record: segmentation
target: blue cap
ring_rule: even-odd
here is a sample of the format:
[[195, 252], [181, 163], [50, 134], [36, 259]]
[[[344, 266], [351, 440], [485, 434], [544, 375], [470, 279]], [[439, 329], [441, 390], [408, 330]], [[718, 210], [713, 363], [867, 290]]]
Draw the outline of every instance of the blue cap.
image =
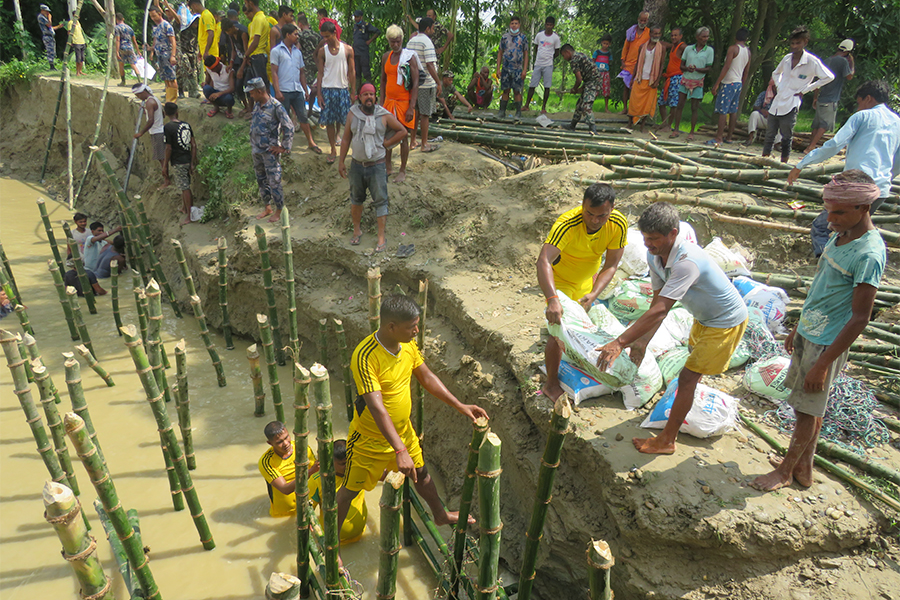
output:
[[248, 93], [253, 90], [261, 89], [265, 89], [265, 83], [261, 77], [255, 77], [245, 82], [244, 88], [244, 92]]

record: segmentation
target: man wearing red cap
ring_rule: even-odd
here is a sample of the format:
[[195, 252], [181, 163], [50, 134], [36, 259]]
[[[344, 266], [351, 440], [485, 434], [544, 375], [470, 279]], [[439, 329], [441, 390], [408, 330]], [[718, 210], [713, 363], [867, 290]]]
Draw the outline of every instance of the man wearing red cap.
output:
[[812, 484], [813, 460], [831, 385], [846, 363], [850, 347], [868, 323], [886, 261], [885, 244], [872, 222], [869, 210], [871, 205], [880, 195], [880, 190], [873, 179], [860, 170], [848, 170], [837, 175], [823, 188], [823, 198], [830, 229], [834, 232], [827, 244], [821, 257], [798, 323], [783, 344], [792, 357], [785, 384], [792, 391], [787, 401], [794, 409], [796, 417], [795, 428], [788, 451], [783, 459], [770, 458], [775, 470], [754, 480], [750, 485], [762, 491], [771, 491], [796, 483], [805, 488]]

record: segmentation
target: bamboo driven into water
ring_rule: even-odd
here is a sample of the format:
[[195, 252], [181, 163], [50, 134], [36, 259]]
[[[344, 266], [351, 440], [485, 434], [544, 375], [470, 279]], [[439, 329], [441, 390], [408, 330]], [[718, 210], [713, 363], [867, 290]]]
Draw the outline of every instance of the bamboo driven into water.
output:
[[402, 490], [405, 476], [397, 472], [391, 472], [385, 477], [380, 504], [380, 556], [376, 589], [376, 598], [390, 600], [396, 596], [396, 583], [399, 560], [398, 554], [401, 548], [400, 537], [400, 508], [402, 497]]
[[324, 525], [325, 557], [325, 577], [328, 600], [340, 598], [340, 577], [338, 568], [339, 534], [336, 494], [336, 479], [333, 458], [334, 454], [333, 443], [332, 405], [330, 394], [328, 371], [321, 364], [314, 364], [310, 369], [310, 395], [316, 408], [317, 426], [318, 455], [321, 477], [322, 512]]
[[71, 442], [86, 469], [103, 506], [124, 549], [130, 565], [147, 600], [163, 600], [149, 567], [149, 561], [144, 553], [142, 540], [139, 532], [135, 532], [120, 501], [112, 478], [105, 464], [100, 458], [82, 419], [73, 413], [67, 413], [64, 418], [65, 428]]
[[135, 298], [136, 309], [139, 325], [139, 332], [146, 352], [147, 351], [149, 338], [148, 331], [148, 316], [149, 308], [144, 289], [138, 286], [139, 280], [135, 276], [134, 281], [133, 293]]
[[74, 183], [73, 160], [72, 112], [71, 80], [68, 61], [63, 63], [63, 73], [62, 78], [64, 82], [66, 114], [67, 150], [66, 154], [67, 162], [67, 198], [69, 211], [74, 208]]
[[[121, 214], [125, 219], [125, 225], [123, 232], [126, 242], [126, 251], [130, 250], [131, 254], [128, 258], [132, 268], [136, 266], [140, 273], [143, 282], [148, 282], [147, 263], [152, 264], [149, 253], [153, 251], [152, 245], [149, 249], [145, 243], [145, 236], [139, 219], [119, 180], [101, 148], [92, 147], [91, 151], [95, 152], [99, 163], [107, 178], [116, 196]], [[137, 248], [141, 248], [146, 252], [140, 253]]]
[[589, 574], [590, 596], [591, 600], [612, 600], [613, 593], [610, 581], [610, 571], [615, 563], [614, 558], [607, 542], [600, 540], [591, 540], [586, 552]]
[[217, 382], [219, 387], [225, 387], [227, 384], [224, 367], [215, 346], [211, 340], [204, 313], [203, 312], [200, 297], [191, 295], [190, 302], [199, 326], [202, 341], [209, 355], [217, 376]]
[[265, 415], [265, 390], [262, 381], [262, 377], [260, 365], [260, 356], [257, 344], [253, 344], [246, 349], [250, 370], [250, 375], [253, 387], [255, 404], [254, 416], [260, 417]]
[[74, 316], [67, 294], [62, 274], [54, 261], [48, 259], [48, 268], [53, 278], [54, 283], [67, 325], [69, 329], [70, 336], [73, 341], [80, 341], [80, 335], [77, 327], [74, 321]]
[[282, 342], [273, 284], [272, 270], [268, 246], [268, 242], [265, 231], [260, 225], [255, 226], [255, 233], [259, 250], [262, 268], [263, 282], [267, 301], [269, 324], [273, 341], [276, 361], [280, 365], [284, 365], [286, 362], [282, 348]]
[[62, 353], [66, 377], [66, 383], [69, 397], [73, 412], [82, 419], [94, 445], [99, 458], [105, 463], [105, 458], [96, 432], [84, 394], [80, 369], [80, 363], [74, 358], [74, 354], [70, 353]]
[[148, 318], [148, 328], [147, 353], [157, 384], [162, 392], [167, 403], [171, 401], [172, 397], [166, 374], [166, 367], [163, 363], [162, 355], [161, 324], [163, 318], [161, 300], [161, 292], [159, 286], [155, 280], [151, 279], [146, 289], [146, 295], [149, 309]]
[[30, 323], [29, 316], [28, 318], [27, 312], [24, 306], [17, 304], [14, 309], [16, 313], [18, 319], [23, 330], [27, 334], [32, 335], [34, 334], [34, 330]]
[[28, 354], [23, 341], [21, 337], [17, 341], [17, 349], [19, 353], [21, 359], [25, 361], [24, 366], [26, 372], [26, 376], [28, 383], [32, 383], [34, 381], [33, 374], [29, 360]]
[[174, 511], [178, 512], [184, 510], [185, 506], [181, 483], [175, 470], [174, 463], [166, 445], [165, 439], [160, 432], [159, 438], [160, 446], [163, 455], [166, 474], [169, 484], [171, 497]]
[[319, 319], [319, 363], [324, 366], [327, 365], [329, 356], [328, 349], [328, 322], [327, 318]]
[[54, 398], [55, 389], [49, 371], [39, 359], [34, 359], [31, 363], [35, 379], [39, 392], [40, 400], [51, 436], [59, 464], [66, 476], [70, 487], [76, 495], [80, 495], [80, 491], [73, 468], [66, 441], [66, 436], [57, 407], [58, 402]]
[[336, 341], [339, 349], [342, 371], [343, 384], [348, 424], [352, 421], [354, 413], [353, 382], [353, 378], [350, 365], [350, 355], [342, 320], [338, 319], [333, 319]]
[[162, 395], [149, 368], [149, 363], [133, 325], [128, 325], [122, 329], [127, 346], [143, 386], [158, 426], [174, 464], [180, 484], [204, 549], [211, 550], [216, 546], [211, 534], [187, 465], [167, 413], [165, 403], [161, 401]]
[[[113, 557], [130, 598], [143, 597], [139, 594], [140, 588], [136, 587], [135, 575], [121, 541], [118, 537], [111, 521], [99, 499], [95, 499], [93, 504], [110, 546]], [[137, 520], [137, 512], [133, 509], [128, 509], [128, 518], [135, 532], [139, 534], [140, 530]]]
[[114, 387], [115, 383], [110, 374], [101, 366], [99, 362], [85, 345], [78, 345], [74, 347], [78, 353], [87, 361], [91, 369], [106, 383], [107, 387]]
[[79, 337], [83, 344], [94, 354], [94, 350], [89, 332], [83, 318], [77, 298], [77, 290], [69, 285], [66, 289], [67, 298], [73, 316], [73, 320], [79, 334]]
[[64, 262], [60, 253], [59, 249], [48, 213], [44, 199], [38, 198], [37, 203], [50, 247], [53, 254], [55, 264], [60, 271], [64, 271]]
[[92, 286], [86, 273], [82, 256], [81, 256], [78, 243], [73, 238], [68, 224], [64, 220], [62, 224], [66, 235], [67, 242], [72, 258], [77, 276], [82, 288], [82, 293], [85, 299], [90, 314], [96, 314], [97, 312]]
[[478, 600], [496, 600], [499, 583], [499, 559], [502, 524], [500, 513], [501, 442], [499, 437], [492, 433], [488, 433], [480, 447], [477, 473], [479, 480], [478, 491], [481, 535], [479, 545], [479, 564], [477, 586]]
[[222, 326], [226, 349], [230, 350], [234, 349], [230, 320], [228, 311], [227, 296], [227, 244], [224, 237], [219, 237], [217, 243], [218, 273], [218, 287], [219, 301], [222, 317]]
[[451, 598], [457, 598], [460, 578], [465, 577], [462, 573], [462, 564], [465, 553], [468, 522], [475, 485], [476, 475], [479, 459], [479, 451], [486, 435], [489, 431], [488, 420], [482, 417], [478, 417], [473, 425], [473, 433], [468, 452], [468, 456], [461, 493], [457, 524], [454, 528], [454, 556], [451, 574]]
[[[29, 377], [29, 382], [35, 382], [32, 362], [37, 361], [43, 365], [43, 359], [37, 345], [36, 339], [30, 334], [25, 333], [19, 344], [27, 351], [22, 355], [20, 347], [20, 354], [23, 358], [27, 358], [26, 366]], [[51, 379], [50, 382], [50, 392], [53, 397], [56, 404], [62, 403], [58, 391]]]
[[519, 581], [519, 600], [530, 600], [534, 582], [539, 547], [549, 506], [552, 499], [553, 483], [559, 466], [563, 444], [568, 431], [571, 408], [567, 395], [563, 394], [556, 400], [550, 422], [550, 429], [546, 446], [541, 462], [531, 519], [526, 535], [525, 549], [523, 555]]
[[194, 451], [190, 410], [190, 400], [187, 370], [186, 346], [185, 340], [181, 339], [175, 345], [176, 378], [177, 386], [175, 394], [178, 419], [186, 461], [189, 470], [196, 470], [196, 459]]
[[178, 263], [183, 280], [189, 296], [193, 296], [198, 295], [193, 280], [192, 276], [187, 266], [184, 252], [181, 244], [178, 240], [172, 239], [170, 241], [175, 253], [177, 263]]
[[[310, 579], [314, 577], [310, 569], [310, 549], [309, 512], [300, 508], [309, 506], [308, 474], [309, 470], [308, 443], [309, 434], [308, 421], [310, 404], [309, 399], [309, 387], [311, 380], [309, 371], [295, 361], [293, 372], [294, 396], [294, 432], [295, 493], [297, 508], [297, 571], [300, 582], [300, 596], [306, 598], [309, 594]], [[259, 374], [258, 353], [256, 372]]]
[[367, 271], [367, 277], [369, 304], [369, 319], [370, 331], [373, 333], [379, 329], [380, 325], [381, 285], [381, 273], [379, 268], [375, 267]]
[[280, 223], [285, 274], [285, 287], [288, 303], [288, 317], [290, 344], [294, 362], [299, 355], [300, 348], [297, 312], [293, 255], [289, 213], [287, 206], [282, 208]]
[[269, 318], [265, 315], [257, 314], [258, 325], [264, 353], [267, 365], [267, 374], [273, 399], [273, 403], [277, 421], [285, 422], [285, 416], [275, 355], [273, 345], [272, 332], [269, 323]]
[[110, 75], [114, 63], [113, 59], [115, 50], [114, 39], [115, 39], [114, 20], [114, 15], [107, 14], [105, 17], [107, 33], [107, 66], [102, 93], [99, 104], [98, 115], [92, 140], [89, 145], [90, 149], [85, 165], [85, 168], [73, 201], [77, 204], [80, 197], [91, 166], [101, 130], [104, 109], [108, 91]]
[[12, 280], [9, 276], [5, 266], [0, 265], [0, 285], [10, 301], [14, 303], [21, 303], [19, 296], [18, 290], [14, 288]]
[[42, 497], [45, 508], [44, 517], [56, 532], [62, 545], [62, 556], [71, 565], [79, 584], [79, 591], [81, 598], [91, 598], [91, 600], [101, 600], [107, 597], [110, 591], [111, 581], [105, 574], [96, 552], [96, 542], [89, 534], [84, 520], [78, 518], [82, 508], [72, 489], [64, 485], [47, 481], [42, 489]]

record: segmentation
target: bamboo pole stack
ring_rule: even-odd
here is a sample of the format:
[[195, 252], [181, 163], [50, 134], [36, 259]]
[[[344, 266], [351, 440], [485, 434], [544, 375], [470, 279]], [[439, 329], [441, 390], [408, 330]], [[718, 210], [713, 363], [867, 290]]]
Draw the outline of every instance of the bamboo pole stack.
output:
[[380, 328], [380, 322], [381, 288], [381, 273], [379, 268], [376, 267], [368, 270], [367, 274], [369, 306], [369, 320], [370, 330], [373, 334]]
[[[295, 487], [297, 509], [297, 571], [300, 582], [300, 595], [305, 598], [309, 595], [310, 578], [314, 575], [310, 572], [309, 532], [309, 512], [301, 508], [309, 506], [308, 472], [309, 468], [308, 445], [309, 430], [308, 426], [309, 408], [309, 386], [311, 382], [310, 372], [295, 361], [293, 370], [294, 396], [294, 441]], [[257, 372], [259, 371], [257, 358]]]
[[403, 483], [406, 478], [403, 474], [396, 472], [391, 472], [385, 477], [380, 504], [380, 555], [376, 593], [379, 599], [393, 599], [396, 593], [396, 582], [399, 559], [398, 554], [401, 548], [400, 539], [400, 511]]
[[74, 321], [74, 315], [66, 291], [66, 287], [61, 273], [54, 261], [48, 259], [48, 268], [53, 278], [54, 283], [69, 331], [72, 340], [77, 341], [81, 339], [78, 329]]
[[276, 361], [276, 355], [273, 345], [273, 339], [272, 330], [269, 324], [269, 318], [265, 315], [257, 314], [257, 318], [260, 335], [267, 365], [267, 373], [273, 400], [273, 404], [275, 411], [277, 421], [285, 422], [284, 410], [277, 366]]
[[281, 335], [280, 329], [273, 284], [272, 270], [268, 248], [268, 243], [265, 231], [261, 226], [257, 225], [255, 229], [255, 233], [259, 250], [262, 267], [263, 283], [267, 301], [269, 324], [274, 345], [275, 356], [278, 364], [283, 366], [286, 362], [282, 348]]
[[217, 245], [218, 275], [218, 285], [219, 303], [222, 315], [222, 320], [223, 334], [225, 341], [226, 349], [230, 350], [235, 348], [232, 339], [232, 332], [228, 310], [227, 297], [227, 244], [224, 238], [218, 238]]
[[500, 458], [501, 442], [499, 437], [492, 433], [488, 433], [480, 447], [477, 473], [479, 480], [479, 504], [481, 535], [479, 545], [479, 565], [477, 586], [478, 600], [496, 600], [499, 583], [499, 558], [502, 523], [500, 515], [500, 475], [502, 471]]

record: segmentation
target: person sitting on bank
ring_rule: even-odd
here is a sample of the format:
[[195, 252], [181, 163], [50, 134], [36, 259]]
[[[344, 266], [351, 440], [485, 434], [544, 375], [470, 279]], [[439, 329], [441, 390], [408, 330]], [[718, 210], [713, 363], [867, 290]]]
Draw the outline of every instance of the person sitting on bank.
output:
[[[294, 445], [293, 438], [291, 434], [283, 423], [279, 421], [273, 421], [266, 425], [264, 431], [267, 441], [270, 446], [262, 455], [258, 464], [259, 469], [267, 484], [267, 491], [270, 503], [269, 515], [273, 517], [283, 517], [290, 516], [296, 513]], [[308, 445], [307, 450], [307, 462], [310, 475], [318, 471], [318, 464], [314, 453]]]
[[111, 275], [111, 261], [117, 261], [117, 273], [121, 274], [126, 269], [125, 242], [124, 236], [120, 234], [113, 239], [112, 243], [106, 245], [101, 252], [95, 273], [98, 278], [109, 278]]
[[[66, 287], [73, 287], [76, 291], [78, 297], [84, 297], [80, 279], [75, 269], [73, 260], [67, 260], [66, 265], [67, 270], [64, 276], [64, 282]], [[94, 295], [99, 296], [107, 294], [107, 291], [99, 285], [97, 277], [94, 272], [87, 270], [85, 272]]]
[[205, 72], [205, 79], [203, 87], [203, 93], [213, 106], [207, 113], [207, 117], [213, 117], [223, 108], [227, 119], [234, 119], [232, 108], [235, 103], [235, 73], [229, 66], [219, 60], [218, 56], [209, 55], [204, 58]]
[[[365, 531], [368, 513], [365, 501], [365, 493], [360, 493], [352, 501], [346, 518], [340, 530], [340, 545], [353, 543], [359, 540]], [[345, 439], [334, 440], [334, 456], [333, 460], [335, 472], [335, 486], [337, 490], [342, 486], [347, 466], [347, 443]], [[321, 471], [310, 476], [308, 483], [310, 498], [314, 508], [318, 508], [322, 501], [321, 482]]]
[[493, 98], [493, 83], [490, 76], [490, 70], [488, 66], [484, 66], [480, 71], [473, 76], [467, 88], [466, 99], [476, 108], [481, 109], [485, 109], [489, 107]]
[[104, 225], [98, 221], [90, 224], [91, 235], [87, 237], [84, 244], [83, 263], [86, 270], [96, 273], [101, 253], [108, 244], [105, 239], [122, 231], [122, 227], [118, 226], [108, 232], [104, 232]]

